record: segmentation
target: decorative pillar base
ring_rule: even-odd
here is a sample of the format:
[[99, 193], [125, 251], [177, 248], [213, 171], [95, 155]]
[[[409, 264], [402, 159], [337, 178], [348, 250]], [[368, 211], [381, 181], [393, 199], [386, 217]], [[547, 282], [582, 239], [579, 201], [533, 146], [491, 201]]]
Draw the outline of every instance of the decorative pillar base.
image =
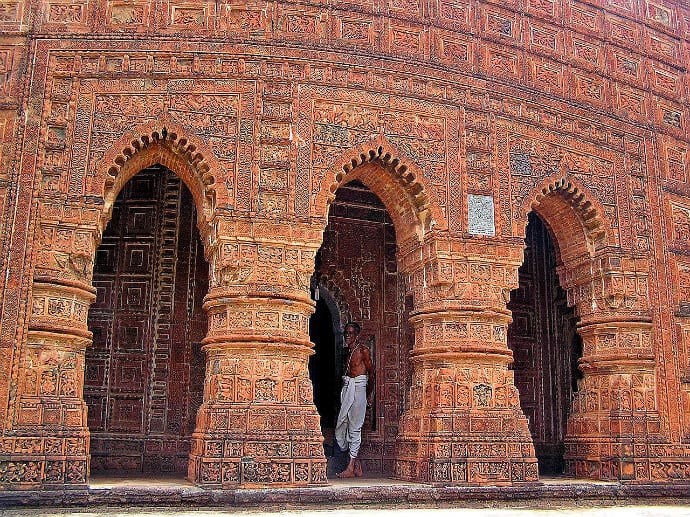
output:
[[0, 439], [0, 487], [5, 490], [70, 490], [86, 489], [89, 472], [89, 437], [88, 432], [84, 434], [74, 433], [65, 434], [56, 432], [49, 436], [33, 435], [24, 435], [6, 436]]
[[572, 477], [603, 480], [634, 481], [647, 483], [651, 481], [650, 474], [650, 467], [649, 448], [648, 444], [627, 442], [607, 442], [603, 439], [599, 441], [578, 441], [570, 440], [566, 443], [565, 458], [565, 473]]
[[588, 353], [580, 359], [580, 367], [584, 374], [574, 398], [565, 441], [565, 470], [568, 475], [583, 478], [637, 482], [657, 481], [653, 465], [664, 446], [652, 452], [652, 444], [664, 444], [661, 422], [656, 403], [656, 367], [651, 346], [651, 324], [644, 321], [612, 321], [583, 322], [580, 331]]
[[510, 372], [504, 366], [468, 364], [422, 371], [421, 381], [412, 390], [412, 399], [430, 408], [413, 409], [403, 414], [394, 475], [400, 479], [430, 483], [472, 485], [509, 485], [519, 483], [533, 483], [538, 481], [538, 465], [526, 419], [520, 409], [518, 395]]
[[[398, 441], [399, 451], [395, 464], [395, 477], [404, 480], [438, 484], [479, 485], [490, 484], [496, 486], [538, 482], [538, 466], [531, 440], [516, 439], [510, 428], [515, 429], [516, 420], [506, 416], [489, 416], [478, 413], [455, 412], [431, 417], [430, 421], [443, 420], [456, 430], [452, 433], [430, 432], [424, 436], [405, 436]], [[476, 436], [486, 426], [500, 425], [503, 438], [497, 436], [495, 432], [483, 438]], [[406, 415], [406, 418], [421, 418], [421, 416]]]
[[[565, 473], [573, 477], [606, 480], [633, 481], [638, 482], [665, 481], [666, 475], [661, 479], [655, 479], [652, 464], [658, 461], [658, 453], [667, 449], [668, 444], [655, 447], [652, 442], [660, 442], [661, 421], [658, 414], [651, 412], [633, 415], [589, 415], [573, 414], [569, 421], [569, 431], [565, 441]], [[611, 430], [610, 436], [592, 436], [593, 429], [599, 429], [601, 433]], [[650, 452], [653, 447], [658, 452]]]
[[[277, 486], [294, 487], [326, 484], [326, 463], [320, 431], [311, 433], [308, 428], [318, 427], [319, 416], [307, 408], [263, 407], [237, 405], [220, 407], [204, 408], [199, 420], [206, 420], [209, 431], [193, 434], [188, 479], [199, 485], [217, 488], [263, 486]], [[213, 428], [220, 425], [227, 426], [229, 430], [213, 432]], [[288, 430], [277, 431], [265, 429], [269, 426]]]
[[198, 413], [196, 431], [193, 435], [188, 478], [196, 484], [213, 488], [264, 486], [296, 487], [326, 484], [326, 462], [320, 425], [320, 418], [312, 401], [312, 386], [307, 373], [306, 361], [301, 358], [290, 358], [264, 345], [261, 351], [211, 345], [205, 347], [209, 356], [207, 374], [207, 389], [210, 393], [210, 401], [203, 404]]
[[[84, 351], [91, 336], [84, 330], [80, 336], [76, 324], [71, 334], [38, 327], [42, 320], [37, 316], [33, 321], [20, 360], [23, 376], [18, 383], [19, 393], [14, 410], [13, 426], [0, 440], [0, 487], [7, 489], [86, 489], [90, 468], [89, 448], [90, 434], [87, 425], [87, 407], [82, 397], [84, 368]], [[40, 308], [42, 290], [36, 287], [33, 293], [35, 312]], [[54, 304], [60, 308], [69, 305], [58, 300]]]

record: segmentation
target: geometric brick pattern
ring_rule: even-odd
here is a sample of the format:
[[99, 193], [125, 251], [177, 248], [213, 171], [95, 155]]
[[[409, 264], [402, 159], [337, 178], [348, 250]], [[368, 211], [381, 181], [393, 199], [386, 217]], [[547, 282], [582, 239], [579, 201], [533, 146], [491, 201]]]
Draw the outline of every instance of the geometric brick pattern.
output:
[[204, 362], [199, 342], [206, 335], [206, 320], [201, 305], [208, 288], [206, 279], [208, 267], [202, 256], [190, 193], [170, 171], [158, 167], [143, 170], [128, 182], [115, 203], [112, 218], [96, 253], [93, 282], [98, 294], [89, 314], [89, 329], [94, 333], [93, 346], [87, 349], [84, 397], [89, 407], [88, 423], [91, 435], [91, 471], [186, 472], [196, 412], [203, 396]]

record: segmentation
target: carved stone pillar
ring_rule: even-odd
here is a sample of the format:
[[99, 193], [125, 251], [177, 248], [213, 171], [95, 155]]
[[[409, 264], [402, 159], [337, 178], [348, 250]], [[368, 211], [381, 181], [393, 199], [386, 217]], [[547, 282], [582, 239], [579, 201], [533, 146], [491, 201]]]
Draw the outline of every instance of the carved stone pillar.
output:
[[[579, 477], [643, 481], [651, 481], [650, 444], [663, 442], [660, 418], [658, 413], [656, 391], [657, 384], [651, 319], [648, 315], [647, 261], [604, 256], [587, 265], [594, 274], [589, 276], [577, 272], [577, 267], [565, 266], [560, 278], [565, 278], [569, 296], [578, 307], [581, 317], [579, 330], [583, 343], [583, 356], [579, 361], [583, 377], [575, 394], [567, 430], [564, 459], [567, 473]], [[587, 282], [578, 286], [574, 285], [574, 278], [587, 278]]]
[[8, 434], [12, 436], [13, 450], [1, 464], [3, 485], [10, 487], [25, 488], [31, 487], [54, 488], [86, 486], [89, 469], [89, 431], [87, 425], [87, 408], [83, 398], [84, 362], [85, 351], [91, 337], [86, 325], [88, 308], [95, 298], [94, 289], [89, 285], [75, 282], [37, 281], [33, 284], [27, 342], [21, 352], [15, 410], [14, 425]]
[[85, 351], [92, 338], [87, 326], [88, 309], [95, 298], [95, 290], [91, 285], [95, 227], [98, 210], [92, 206], [53, 200], [43, 203], [36, 260], [28, 308], [28, 328], [20, 348], [15, 372], [16, 390], [11, 400], [12, 415], [6, 429], [0, 452], [0, 485], [7, 489], [84, 488], [89, 474], [89, 431], [87, 425], [87, 407], [83, 398]]
[[[200, 485], [222, 487], [259, 485], [296, 486], [326, 483], [326, 469], [319, 415], [313, 402], [313, 390], [308, 371], [308, 357], [313, 353], [307, 327], [315, 306], [309, 295], [309, 280], [314, 268], [314, 258], [318, 247], [306, 243], [318, 241], [319, 235], [308, 229], [247, 223], [251, 231], [247, 238], [223, 238], [212, 258], [212, 286], [205, 302], [209, 318], [209, 333], [203, 344], [207, 355], [204, 402], [198, 413], [190, 457], [189, 478]], [[224, 235], [238, 233], [235, 226], [225, 229]], [[294, 232], [285, 236], [281, 231]]]
[[408, 265], [416, 305], [410, 320], [415, 330], [415, 343], [411, 356], [413, 372], [409, 406], [402, 416], [395, 469], [396, 476], [403, 479], [446, 484], [507, 484], [538, 481], [538, 466], [527, 422], [521, 409], [512, 371], [507, 369], [513, 355], [507, 346], [506, 331], [512, 317], [505, 306], [510, 288], [517, 283], [516, 274], [522, 250], [520, 245], [492, 245], [457, 242], [429, 243], [417, 256], [422, 257], [415, 266]]

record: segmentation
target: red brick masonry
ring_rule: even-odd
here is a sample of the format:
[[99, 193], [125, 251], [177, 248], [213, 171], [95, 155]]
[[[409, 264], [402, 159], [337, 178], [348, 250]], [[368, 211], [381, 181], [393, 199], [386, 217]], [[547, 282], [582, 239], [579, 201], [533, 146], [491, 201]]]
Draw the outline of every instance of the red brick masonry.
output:
[[[573, 312], [582, 345], [579, 379], [569, 402], [562, 446], [566, 473], [579, 477], [637, 482], [678, 482], [690, 480], [690, 74], [690, 8], [679, 0], [375, 0], [322, 2], [182, 0], [0, 0], [0, 466], [0, 485], [6, 490], [84, 487], [107, 448], [129, 448], [115, 440], [142, 436], [140, 458], [164, 457], [183, 465], [193, 483], [214, 488], [321, 485], [327, 482], [322, 431], [307, 364], [313, 348], [308, 325], [319, 285], [331, 294], [340, 316], [362, 320], [377, 349], [377, 410], [365, 450], [370, 466], [400, 479], [455, 485], [515, 485], [539, 480], [535, 442], [516, 385], [508, 339], [511, 291], [519, 287], [528, 216], [533, 211], [543, 222], [554, 244], [557, 277]], [[381, 202], [389, 218], [351, 232], [350, 245], [323, 241], [353, 217], [329, 212], [346, 184], [356, 182]], [[172, 171], [189, 192], [170, 184], [150, 209], [119, 196], [135, 175], [149, 168]], [[113, 298], [105, 299], [107, 277], [95, 277], [112, 229], [122, 221], [135, 226], [118, 238], [126, 260], [113, 270]], [[120, 314], [100, 349], [89, 307]], [[120, 425], [97, 451], [99, 414]], [[373, 246], [360, 262], [349, 260], [368, 246], [351, 235], [367, 235]], [[183, 205], [193, 204], [197, 228], [189, 224]], [[132, 205], [131, 219], [118, 208]], [[193, 362], [203, 352], [205, 368]]]

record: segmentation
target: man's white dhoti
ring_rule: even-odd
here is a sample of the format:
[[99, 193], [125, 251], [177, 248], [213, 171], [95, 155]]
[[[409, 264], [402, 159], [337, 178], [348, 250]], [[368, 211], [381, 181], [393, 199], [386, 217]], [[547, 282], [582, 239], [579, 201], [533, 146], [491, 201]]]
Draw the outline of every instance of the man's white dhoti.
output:
[[349, 449], [349, 457], [356, 458], [358, 454], [361, 443], [361, 430], [365, 418], [367, 402], [366, 388], [368, 375], [364, 374], [353, 378], [346, 376], [343, 377], [343, 386], [341, 392], [341, 406], [336, 426], [335, 433], [338, 444], [343, 451]]

